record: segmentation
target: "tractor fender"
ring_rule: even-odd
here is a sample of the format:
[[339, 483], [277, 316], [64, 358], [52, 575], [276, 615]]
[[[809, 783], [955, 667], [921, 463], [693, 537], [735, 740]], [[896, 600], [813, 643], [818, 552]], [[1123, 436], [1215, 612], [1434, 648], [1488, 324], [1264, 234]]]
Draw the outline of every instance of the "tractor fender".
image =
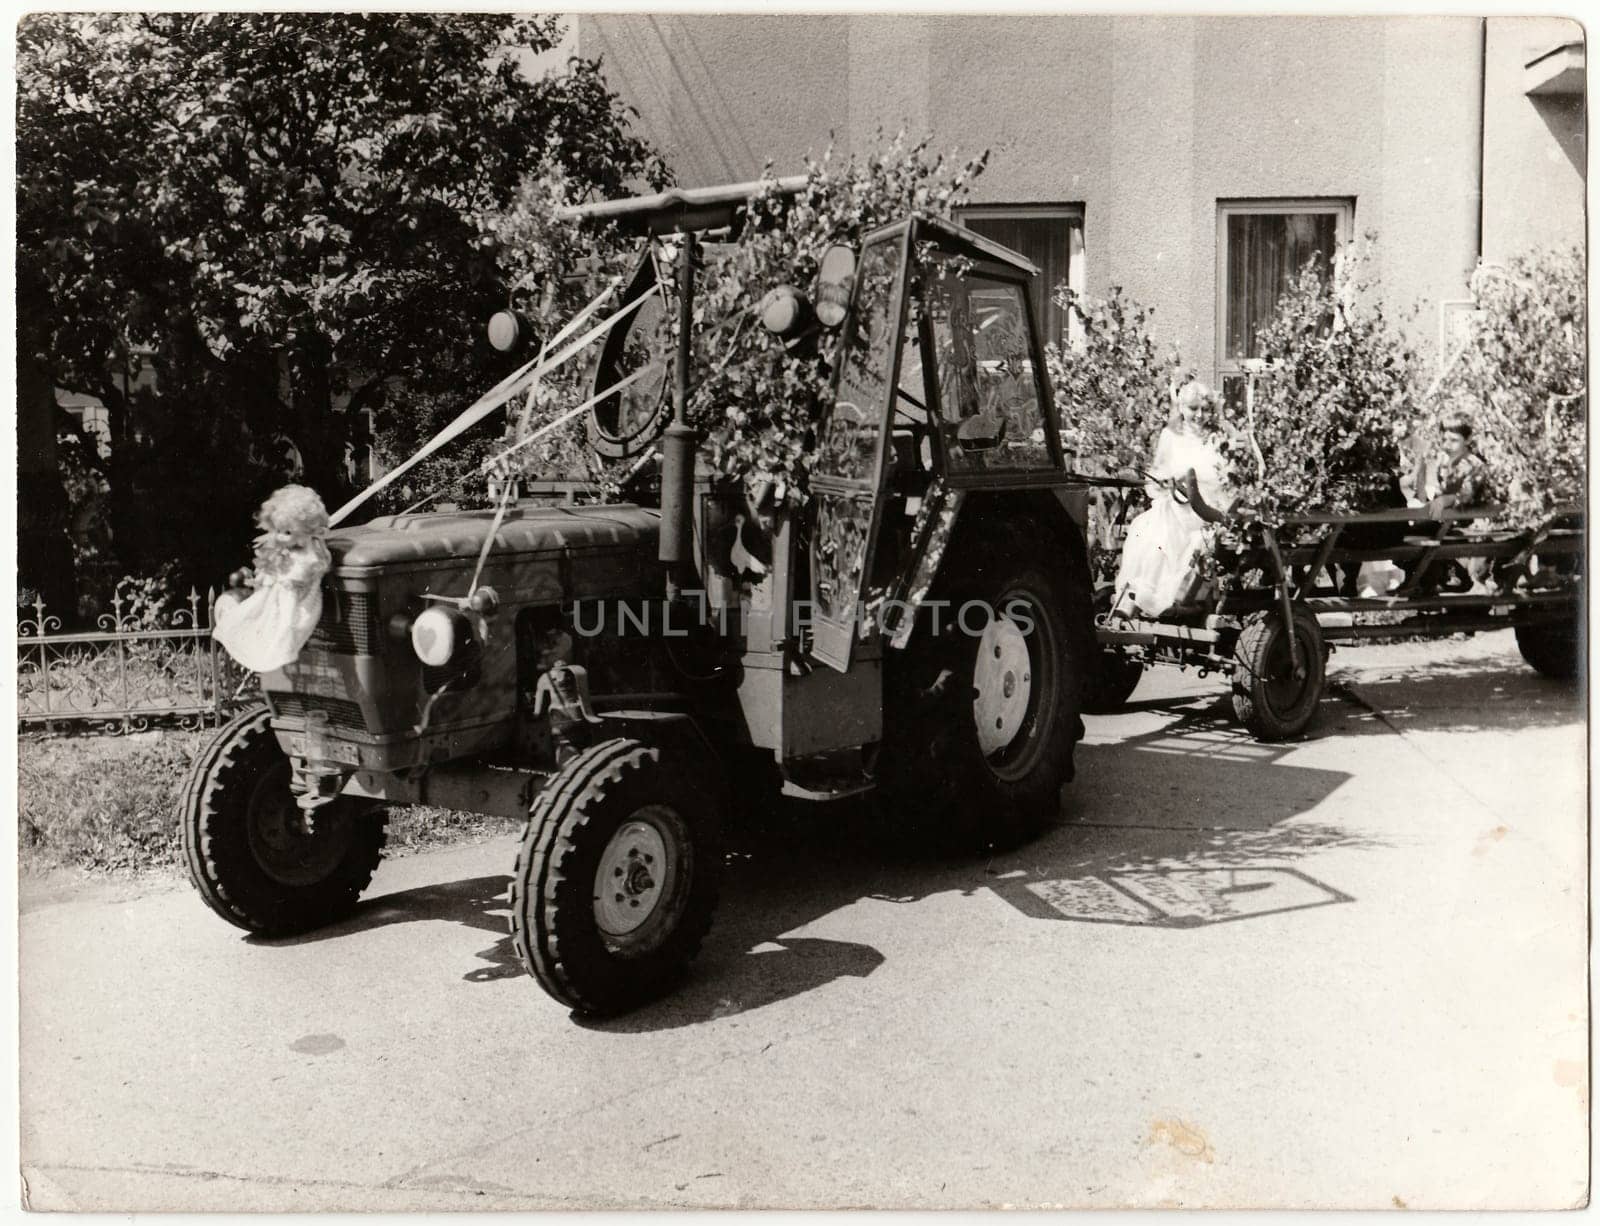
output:
[[628, 738], [659, 748], [665, 760], [690, 764], [690, 772], [704, 786], [714, 791], [724, 811], [729, 803], [727, 763], [693, 716], [687, 712], [655, 709], [604, 710], [592, 728], [594, 741], [616, 738]]
[[951, 489], [937, 478], [930, 486], [913, 526], [908, 562], [886, 605], [885, 628], [889, 646], [902, 651], [909, 643], [918, 610], [934, 586], [954, 541], [958, 549], [963, 532], [990, 522], [1028, 522], [1032, 528], [1042, 532], [1041, 549], [1064, 552], [1068, 565], [1087, 571], [1088, 559], [1084, 530], [1088, 491], [1077, 487], [998, 491]]

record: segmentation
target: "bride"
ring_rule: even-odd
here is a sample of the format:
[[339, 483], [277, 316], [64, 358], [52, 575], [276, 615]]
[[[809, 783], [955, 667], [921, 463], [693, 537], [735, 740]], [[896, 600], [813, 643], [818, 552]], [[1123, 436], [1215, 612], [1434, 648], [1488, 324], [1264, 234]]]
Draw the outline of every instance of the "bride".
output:
[[1169, 483], [1193, 469], [1200, 493], [1207, 505], [1223, 505], [1222, 457], [1206, 440], [1205, 417], [1216, 408], [1218, 397], [1200, 381], [1191, 381], [1176, 393], [1171, 419], [1159, 436], [1146, 486], [1152, 504], [1128, 526], [1116, 582], [1113, 612], [1121, 616], [1157, 617], [1178, 602], [1193, 575], [1196, 553], [1204, 550], [1204, 520], [1185, 502], [1177, 500]]

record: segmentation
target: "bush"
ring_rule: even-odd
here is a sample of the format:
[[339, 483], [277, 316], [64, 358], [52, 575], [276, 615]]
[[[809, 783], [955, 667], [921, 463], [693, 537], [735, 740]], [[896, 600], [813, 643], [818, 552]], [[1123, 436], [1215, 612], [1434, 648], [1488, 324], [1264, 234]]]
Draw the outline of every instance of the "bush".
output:
[[1447, 371], [1440, 388], [1440, 406], [1465, 412], [1475, 421], [1474, 442], [1487, 461], [1498, 498], [1505, 503], [1504, 523], [1518, 527], [1536, 527], [1558, 504], [1583, 502], [1586, 489], [1586, 266], [1581, 248], [1537, 252], [1516, 258], [1504, 269], [1481, 265], [1470, 283], [1476, 308], [1463, 351]]
[[1055, 292], [1057, 302], [1076, 316], [1083, 328], [1083, 344], [1065, 347], [1047, 346], [1046, 355], [1063, 434], [1064, 447], [1080, 471], [1102, 475], [1149, 465], [1157, 436], [1171, 414], [1171, 390], [1188, 379], [1176, 348], [1160, 349], [1147, 329], [1153, 312], [1125, 297], [1115, 285], [1104, 300], [1079, 295], [1063, 284]]
[[1376, 299], [1367, 275], [1369, 250], [1345, 247], [1331, 271], [1315, 258], [1294, 278], [1260, 337], [1264, 367], [1256, 381], [1253, 402], [1224, 405], [1221, 447], [1227, 485], [1249, 505], [1271, 516], [1316, 510], [1342, 514], [1380, 508], [1390, 499], [1403, 463], [1399, 446], [1418, 411], [1419, 359]]

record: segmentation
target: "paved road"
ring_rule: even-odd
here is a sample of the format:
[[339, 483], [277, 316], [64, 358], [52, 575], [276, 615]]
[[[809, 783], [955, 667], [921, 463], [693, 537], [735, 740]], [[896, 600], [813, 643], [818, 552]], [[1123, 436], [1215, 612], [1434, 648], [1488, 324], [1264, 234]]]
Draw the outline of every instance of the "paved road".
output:
[[1523, 669], [1506, 634], [1464, 642], [1343, 652], [1314, 738], [1291, 746], [1255, 746], [1219, 715], [1217, 679], [1150, 673], [1127, 713], [1092, 720], [1062, 825], [1023, 851], [990, 862], [920, 861], [852, 844], [827, 812], [748, 838], [733, 860], [720, 917], [692, 981], [672, 999], [602, 1026], [575, 1023], [514, 967], [501, 899], [511, 839], [390, 861], [352, 921], [299, 943], [254, 943], [212, 918], [186, 888], [88, 893], [28, 909], [21, 918], [22, 1172], [33, 1206], [123, 1210], [722, 1206], [1237, 1205], [1564, 1206], [1584, 1195], [1586, 1092], [1583, 713], [1578, 696]]

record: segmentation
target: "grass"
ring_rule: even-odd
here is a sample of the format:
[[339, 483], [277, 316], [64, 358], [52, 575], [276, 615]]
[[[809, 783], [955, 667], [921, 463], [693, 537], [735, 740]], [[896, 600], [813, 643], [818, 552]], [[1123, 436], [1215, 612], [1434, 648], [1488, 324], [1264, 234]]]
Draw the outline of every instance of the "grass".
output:
[[[101, 874], [180, 871], [182, 859], [176, 821], [176, 802], [191, 762], [214, 733], [168, 729], [127, 735], [26, 736], [19, 739], [19, 862], [24, 873], [66, 868]], [[424, 806], [396, 806], [390, 814], [388, 854], [394, 855], [515, 833], [519, 824], [502, 818]]]

